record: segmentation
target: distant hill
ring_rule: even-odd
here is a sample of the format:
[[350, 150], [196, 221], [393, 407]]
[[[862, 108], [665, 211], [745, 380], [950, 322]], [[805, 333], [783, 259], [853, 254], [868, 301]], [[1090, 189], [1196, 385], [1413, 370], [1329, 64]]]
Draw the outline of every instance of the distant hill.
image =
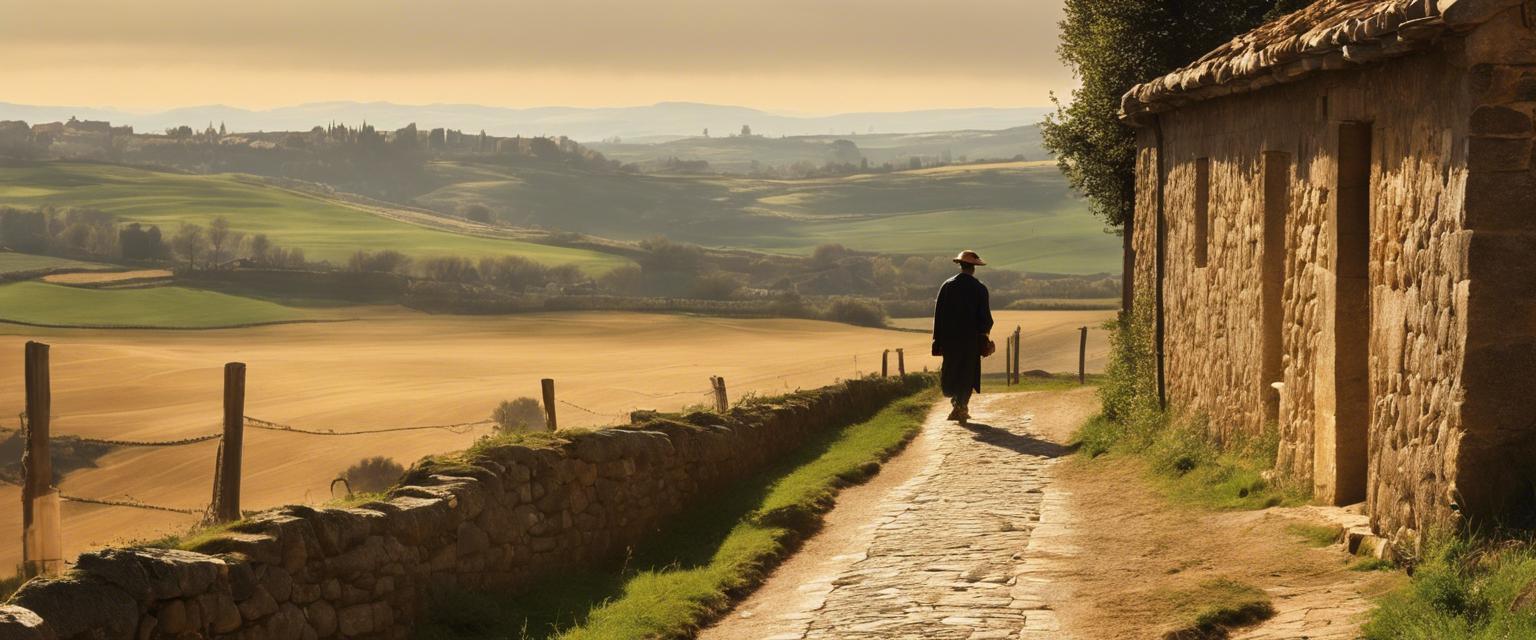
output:
[[[709, 162], [708, 172], [747, 174], [766, 167], [785, 167], [799, 162], [820, 166], [828, 162], [857, 164], [863, 158], [871, 167], [889, 163], [904, 168], [912, 157], [922, 159], [925, 165], [954, 162], [1019, 159], [1029, 161], [1050, 159], [1050, 154], [1043, 148], [1039, 126], [1031, 125], [998, 130], [969, 130], [936, 132], [790, 136], [697, 136], [657, 142], [631, 141], [587, 142], [586, 146], [603, 154], [610, 159], [635, 164], [648, 171], [666, 170], [671, 159]], [[841, 146], [839, 141], [853, 142], [854, 150]], [[849, 156], [856, 149], [858, 158]]]
[[414, 122], [421, 128], [446, 127], [505, 136], [564, 136], [583, 141], [610, 139], [675, 138], [701, 135], [706, 128], [716, 137], [738, 132], [744, 124], [755, 133], [768, 136], [833, 135], [971, 130], [999, 130], [1035, 124], [1049, 110], [1042, 108], [981, 108], [855, 113], [820, 116], [769, 112], [745, 107], [676, 102], [667, 102], [644, 106], [607, 108], [550, 107], [509, 108], [474, 105], [403, 105], [384, 102], [323, 102], [258, 111], [215, 104], [144, 113], [107, 108], [23, 105], [0, 102], [0, 120], [23, 120], [30, 123], [60, 121], [73, 117], [130, 125], [141, 131], [159, 131], [182, 124], [197, 128], [224, 123], [231, 131], [305, 131], [316, 125], [332, 122], [358, 124], [364, 121], [381, 129], [394, 129]]
[[639, 240], [657, 236], [719, 248], [737, 248], [789, 255], [810, 255], [818, 245], [837, 243], [856, 250], [946, 259], [960, 248], [976, 249], [998, 267], [1034, 273], [1077, 274], [1117, 273], [1120, 268], [1120, 244], [1073, 193], [1053, 161], [960, 165], [915, 170], [795, 180], [712, 175], [696, 176], [600, 172], [555, 165], [504, 166], [475, 162], [433, 162], [426, 169], [438, 188], [416, 197], [413, 204], [447, 213], [483, 204], [499, 222], [518, 226], [551, 228], [625, 240]]

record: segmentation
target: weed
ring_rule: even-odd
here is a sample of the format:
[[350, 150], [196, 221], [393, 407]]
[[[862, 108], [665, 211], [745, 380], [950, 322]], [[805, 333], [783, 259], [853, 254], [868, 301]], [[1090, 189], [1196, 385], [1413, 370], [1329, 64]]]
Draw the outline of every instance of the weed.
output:
[[1303, 539], [1311, 547], [1327, 547], [1339, 542], [1343, 534], [1343, 529], [1336, 525], [1323, 525], [1311, 523], [1294, 523], [1286, 526], [1285, 530], [1290, 534]]
[[1411, 568], [1412, 579], [1409, 584], [1387, 595], [1363, 631], [1368, 639], [1450, 640], [1536, 637], [1536, 544], [1528, 538], [1502, 540], [1477, 536], [1436, 534], [1426, 541], [1424, 551]]
[[1165, 635], [1168, 640], [1189, 640], [1226, 637], [1225, 629], [1251, 624], [1272, 617], [1275, 612], [1269, 597], [1263, 590], [1248, 584], [1224, 578], [1217, 578], [1206, 581], [1191, 589], [1175, 592], [1168, 595], [1179, 615], [1185, 622], [1177, 629]]

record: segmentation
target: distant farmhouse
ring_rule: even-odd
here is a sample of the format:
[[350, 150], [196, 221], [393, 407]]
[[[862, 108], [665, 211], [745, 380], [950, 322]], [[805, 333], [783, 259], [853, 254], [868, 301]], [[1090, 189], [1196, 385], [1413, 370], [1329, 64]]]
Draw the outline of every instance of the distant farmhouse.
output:
[[1530, 524], [1536, 502], [1536, 165], [1532, 158], [1536, 93], [1536, 2], [1525, 0], [1325, 0], [1240, 37], [1185, 68], [1132, 89], [1123, 99], [1123, 117], [1137, 128], [1137, 202], [1132, 244], [1137, 311], [1156, 325], [1160, 386], [1169, 405], [1206, 415], [1216, 438], [1258, 433], [1271, 423], [1279, 429], [1279, 470], [1312, 483], [1319, 500], [1342, 505], [1364, 500], [1377, 532], [1408, 540], [1440, 525]]

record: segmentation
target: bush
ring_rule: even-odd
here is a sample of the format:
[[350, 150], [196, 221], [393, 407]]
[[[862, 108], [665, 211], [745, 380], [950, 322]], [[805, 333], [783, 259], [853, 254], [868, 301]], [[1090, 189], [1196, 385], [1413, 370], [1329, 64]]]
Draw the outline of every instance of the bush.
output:
[[886, 327], [887, 313], [880, 301], [850, 298], [844, 298], [834, 301], [828, 308], [825, 318], [829, 320], [867, 327]]
[[738, 277], [732, 274], [721, 272], [715, 272], [697, 276], [691, 288], [691, 297], [706, 300], [729, 300], [741, 289], [742, 284]]
[[524, 397], [509, 401], [503, 401], [493, 412], [491, 417], [500, 432], [511, 433], [547, 429], [544, 410], [539, 401], [532, 398]]
[[405, 468], [391, 459], [381, 456], [366, 458], [346, 469], [340, 477], [346, 480], [351, 491], [355, 493], [372, 493], [381, 492], [393, 486], [404, 475]]
[[1371, 639], [1394, 639], [1453, 640], [1479, 638], [1536, 638], [1536, 545], [1528, 538], [1504, 540], [1437, 534], [1431, 536], [1413, 570], [1412, 582], [1384, 598], [1363, 631], [1364, 637]]

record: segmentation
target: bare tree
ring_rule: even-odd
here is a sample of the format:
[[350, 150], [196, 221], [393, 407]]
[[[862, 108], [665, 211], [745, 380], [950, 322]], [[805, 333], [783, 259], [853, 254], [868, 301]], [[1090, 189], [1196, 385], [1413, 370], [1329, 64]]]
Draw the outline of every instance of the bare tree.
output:
[[189, 270], [195, 270], [197, 257], [202, 253], [207, 241], [204, 235], [204, 230], [201, 226], [190, 223], [182, 223], [171, 242], [172, 248], [180, 258], [187, 260]]
[[225, 248], [230, 238], [230, 229], [228, 219], [222, 215], [213, 219], [207, 233], [209, 243], [212, 248], [210, 261], [216, 265], [222, 263], [225, 258]]

